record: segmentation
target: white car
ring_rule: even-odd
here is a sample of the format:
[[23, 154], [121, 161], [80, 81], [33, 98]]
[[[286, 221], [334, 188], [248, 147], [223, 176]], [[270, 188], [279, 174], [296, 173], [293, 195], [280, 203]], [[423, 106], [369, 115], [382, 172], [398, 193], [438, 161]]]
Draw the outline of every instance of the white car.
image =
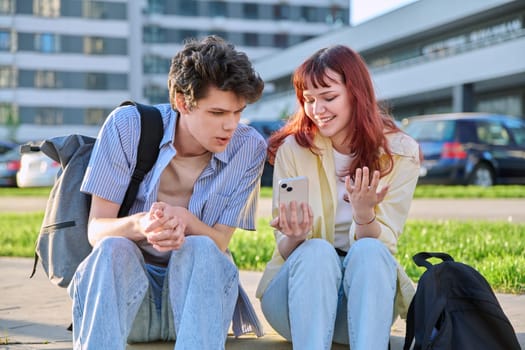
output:
[[47, 156], [41, 152], [31, 152], [27, 153], [23, 153], [21, 157], [21, 162], [20, 169], [17, 173], [17, 183], [18, 187], [43, 187], [52, 186], [54, 183], [58, 172], [60, 168], [60, 164]]

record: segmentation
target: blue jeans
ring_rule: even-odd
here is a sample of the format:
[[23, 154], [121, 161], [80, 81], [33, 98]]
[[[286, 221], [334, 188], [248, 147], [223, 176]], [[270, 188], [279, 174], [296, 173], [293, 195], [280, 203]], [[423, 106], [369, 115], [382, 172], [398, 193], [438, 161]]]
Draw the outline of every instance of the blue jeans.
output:
[[[175, 340], [175, 349], [224, 349], [228, 330], [230, 325], [238, 293], [238, 271], [234, 264], [221, 252], [210, 238], [202, 236], [188, 236], [181, 250], [173, 251], [163, 279], [157, 275], [158, 269], [148, 271], [141, 252], [133, 241], [120, 237], [109, 237], [102, 240], [78, 268], [69, 289], [73, 302], [73, 344], [75, 349], [126, 349], [126, 342], [142, 342]], [[163, 288], [156, 288], [156, 282], [161, 282]]]
[[395, 260], [384, 244], [376, 239], [364, 238], [355, 242], [344, 259], [339, 257], [330, 243], [321, 239], [313, 239], [306, 241], [297, 248], [285, 262], [266, 290], [261, 300], [262, 310], [267, 320], [277, 332], [292, 343], [294, 349], [309, 350], [331, 349], [332, 342], [350, 345], [351, 350], [387, 349], [393, 317], [394, 300], [396, 291], [397, 272]]

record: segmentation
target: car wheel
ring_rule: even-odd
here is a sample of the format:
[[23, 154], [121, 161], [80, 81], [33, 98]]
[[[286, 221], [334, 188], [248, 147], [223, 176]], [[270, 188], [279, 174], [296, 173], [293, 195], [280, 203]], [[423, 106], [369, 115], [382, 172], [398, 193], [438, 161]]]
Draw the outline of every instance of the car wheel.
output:
[[494, 175], [492, 169], [488, 165], [481, 163], [476, 166], [472, 173], [470, 177], [469, 184], [474, 185], [485, 187], [489, 187], [494, 185]]

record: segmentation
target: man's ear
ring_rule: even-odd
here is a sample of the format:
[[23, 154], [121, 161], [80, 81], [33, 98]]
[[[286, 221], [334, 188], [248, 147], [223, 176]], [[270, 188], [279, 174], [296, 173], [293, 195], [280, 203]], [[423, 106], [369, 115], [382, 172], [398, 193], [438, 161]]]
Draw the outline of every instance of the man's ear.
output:
[[183, 114], [185, 114], [189, 112], [184, 96], [182, 93], [175, 93], [175, 101], [176, 107], [179, 112]]

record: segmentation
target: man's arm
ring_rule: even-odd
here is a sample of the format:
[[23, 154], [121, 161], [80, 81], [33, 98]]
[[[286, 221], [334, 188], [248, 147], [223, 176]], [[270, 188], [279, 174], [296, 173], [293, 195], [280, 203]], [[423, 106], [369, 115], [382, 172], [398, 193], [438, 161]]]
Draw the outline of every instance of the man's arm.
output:
[[227, 249], [232, 236], [236, 228], [221, 224], [216, 224], [212, 227], [209, 226], [201, 221], [196, 217], [188, 211], [188, 214], [193, 217], [187, 221], [186, 220], [187, 226], [186, 235], [205, 235], [211, 238], [216, 244], [223, 253]]
[[228, 245], [235, 230], [235, 227], [233, 227], [221, 224], [216, 224], [212, 227], [203, 222], [184, 207], [176, 207], [162, 202], [153, 203], [152, 210], [161, 210], [165, 215], [179, 218], [186, 226], [185, 235], [204, 235], [209, 237], [214, 241], [221, 251], [226, 251]]
[[139, 213], [121, 218], [117, 218], [120, 205], [97, 196], [93, 195], [91, 205], [88, 228], [88, 238], [91, 245], [93, 246], [104, 237], [111, 236], [119, 236], [128, 238], [134, 241], [137, 241], [145, 238], [146, 233], [140, 224], [140, 220], [148, 213]]
[[91, 245], [93, 246], [104, 237], [113, 236], [125, 237], [133, 241], [137, 241], [147, 238], [152, 237], [151, 232], [157, 239], [162, 238], [163, 244], [157, 247], [158, 250], [178, 249], [182, 243], [180, 239], [181, 230], [184, 231], [184, 227], [178, 219], [172, 216], [159, 214], [153, 210], [149, 212], [143, 212], [120, 218], [117, 217], [120, 205], [97, 196], [93, 195], [91, 205], [88, 228], [88, 238]]

